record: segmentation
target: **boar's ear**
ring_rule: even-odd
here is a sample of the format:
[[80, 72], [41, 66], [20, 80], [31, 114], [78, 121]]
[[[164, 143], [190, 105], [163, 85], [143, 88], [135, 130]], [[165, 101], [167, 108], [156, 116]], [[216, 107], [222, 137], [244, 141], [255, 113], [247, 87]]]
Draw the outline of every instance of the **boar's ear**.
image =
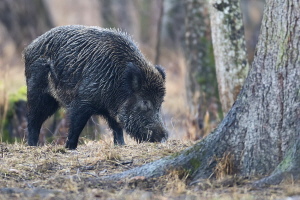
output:
[[165, 80], [166, 76], [165, 71], [160, 65], [155, 65], [155, 67], [159, 72], [164, 80]]
[[132, 63], [130, 61], [127, 65], [124, 76], [125, 77], [125, 81], [126, 83], [134, 92], [140, 90], [141, 85], [142, 75], [141, 70]]

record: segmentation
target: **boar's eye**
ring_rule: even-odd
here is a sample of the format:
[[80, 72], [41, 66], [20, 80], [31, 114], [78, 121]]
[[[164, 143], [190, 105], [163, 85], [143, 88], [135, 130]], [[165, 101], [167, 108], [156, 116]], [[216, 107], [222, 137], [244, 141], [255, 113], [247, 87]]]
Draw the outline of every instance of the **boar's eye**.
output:
[[146, 111], [153, 110], [153, 106], [151, 102], [152, 101], [146, 100], [142, 100], [140, 103], [140, 109], [144, 111]]

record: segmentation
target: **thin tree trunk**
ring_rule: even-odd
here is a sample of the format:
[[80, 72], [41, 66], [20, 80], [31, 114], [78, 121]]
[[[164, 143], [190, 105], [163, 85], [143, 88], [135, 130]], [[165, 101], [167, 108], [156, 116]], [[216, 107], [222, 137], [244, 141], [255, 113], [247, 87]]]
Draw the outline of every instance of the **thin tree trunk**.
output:
[[157, 35], [156, 39], [157, 37], [156, 47], [155, 60], [155, 64], [159, 64], [160, 59], [161, 39], [161, 29], [163, 20], [164, 10], [164, 0], [161, 0], [160, 7], [160, 12], [158, 22], [157, 31]]
[[109, 1], [105, 0], [98, 0], [101, 14], [103, 23], [103, 27], [110, 28], [119, 28], [134, 36], [134, 38], [136, 38], [140, 39], [140, 28], [139, 23], [140, 17], [137, 10], [135, 8], [134, 1], [128, 0], [113, 0]]
[[14, 41], [19, 51], [22, 51], [24, 47], [24, 44], [28, 43], [37, 36], [43, 33], [53, 27], [53, 24], [51, 20], [47, 9], [43, 1], [37, 0], [31, 0], [33, 1], [25, 0], [16, 0], [12, 1], [8, 0], [0, 0], [0, 21], [5, 27], [10, 34], [11, 37]]
[[[268, 0], [265, 11], [262, 24], [262, 29], [255, 58], [251, 69], [241, 92], [233, 106], [227, 115], [215, 131], [207, 136], [206, 138], [195, 145], [179, 153], [122, 173], [105, 178], [115, 180], [127, 177], [138, 176], [153, 177], [160, 176], [166, 173], [171, 169], [176, 169], [189, 171], [192, 179], [207, 178], [213, 174], [218, 158], [222, 157], [224, 153], [233, 155], [233, 165], [234, 173], [246, 176], [259, 175], [267, 175], [273, 171], [278, 166], [278, 170], [294, 169], [293, 164], [299, 162], [298, 156], [299, 148], [300, 126], [300, 57], [299, 53], [300, 45], [300, 10], [299, 1], [295, 0], [277, 0], [279, 1]], [[286, 162], [287, 166], [282, 167], [282, 161], [290, 159], [292, 161]], [[295, 140], [299, 142], [294, 144]], [[285, 159], [282, 158], [286, 155]]]
[[[193, 126], [188, 128], [195, 131], [199, 135], [194, 138], [198, 139], [206, 133], [199, 133], [204, 132], [205, 124], [203, 123], [205, 114], [208, 110], [211, 118], [218, 118], [218, 112], [210, 112], [209, 108], [212, 103], [217, 103], [218, 95], [214, 62], [210, 32], [210, 27], [208, 9], [208, 4], [206, 0], [185, 0], [186, 13], [186, 17], [185, 21], [186, 29], [185, 41], [186, 47], [185, 51], [186, 55], [187, 70], [186, 71], [186, 85], [187, 103], [189, 107], [189, 121], [193, 122], [189, 126]], [[196, 133], [189, 133], [192, 131], [188, 131], [188, 135], [193, 135]]]
[[238, 95], [248, 72], [248, 64], [245, 44], [244, 29], [240, 7], [240, 0], [235, 0], [228, 2], [228, 0], [212, 0], [211, 2], [210, 14], [212, 34], [216, 67], [220, 99], [222, 106], [223, 113], [226, 114], [232, 106]]

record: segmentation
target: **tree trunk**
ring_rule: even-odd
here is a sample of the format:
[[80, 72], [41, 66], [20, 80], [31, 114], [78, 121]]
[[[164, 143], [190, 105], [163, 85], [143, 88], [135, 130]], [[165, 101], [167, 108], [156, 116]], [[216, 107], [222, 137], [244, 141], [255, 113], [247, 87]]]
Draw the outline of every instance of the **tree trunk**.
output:
[[277, 167], [275, 174], [280, 170], [292, 172], [299, 177], [299, 169], [295, 171], [295, 166], [299, 166], [299, 162], [300, 126], [300, 57], [299, 53], [300, 45], [300, 8], [298, 0], [267, 0], [267, 2], [262, 24], [262, 28], [253, 65], [246, 80], [242, 90], [230, 111], [215, 131], [198, 143], [182, 152], [125, 172], [107, 177], [114, 180], [126, 177], [138, 176], [153, 177], [160, 176], [166, 173], [171, 169], [176, 169], [188, 171], [192, 179], [207, 178], [213, 174], [218, 160], [225, 154], [232, 156], [233, 173], [245, 176], [268, 175]]
[[246, 50], [244, 33], [244, 29], [240, 7], [240, 0], [234, 0], [229, 3], [228, 0], [213, 0], [210, 4], [210, 14], [212, 34], [212, 38], [214, 49], [215, 60], [219, 91], [220, 101], [221, 101], [223, 113], [226, 114], [232, 106], [238, 95], [248, 72], [248, 63], [246, 54]]
[[254, 59], [254, 55], [256, 46], [258, 41], [259, 33], [260, 35], [260, 30], [265, 4], [265, 0], [251, 0], [253, 1], [245, 0], [241, 0], [240, 2], [241, 6], [241, 10], [243, 17], [243, 22], [245, 30], [245, 36], [247, 51], [247, 57], [250, 67]]
[[[186, 46], [185, 50], [187, 67], [186, 76], [186, 87], [187, 101], [189, 108], [189, 119], [192, 123], [187, 127], [195, 131], [196, 131], [199, 136], [195, 136], [195, 140], [206, 134], [199, 132], [204, 132], [205, 124], [203, 123], [205, 114], [208, 110], [211, 118], [218, 118], [218, 112], [212, 112], [209, 109], [211, 104], [215, 104], [217, 101], [218, 95], [213, 53], [212, 52], [212, 46], [210, 34], [210, 27], [208, 9], [208, 5], [206, 0], [185, 0], [186, 13], [186, 17], [185, 21], [186, 29], [185, 42]], [[195, 135], [195, 134], [188, 130], [188, 135]]]
[[159, 64], [160, 60], [160, 56], [161, 42], [161, 32], [163, 19], [164, 11], [164, 0], [161, 0], [160, 2], [160, 6], [159, 10], [160, 8], [159, 16], [157, 24], [157, 29], [156, 44], [155, 61], [154, 63], [157, 64]]
[[13, 1], [7, 0], [0, 0], [0, 22], [5, 26], [11, 37], [14, 41], [17, 47], [20, 51], [24, 49], [24, 44], [28, 44], [32, 39], [50, 29], [53, 25], [51, 20], [47, 9], [45, 6], [43, 1], [37, 0], [30, 1], [26, 0], [17, 0]]
[[100, 13], [102, 18], [102, 26], [106, 28], [118, 28], [132, 35], [136, 38], [140, 39], [140, 28], [139, 23], [140, 17], [138, 12], [136, 8], [135, 9], [134, 1], [128, 0], [109, 0], [111, 1], [103, 0], [99, 0], [100, 9]]
[[300, 167], [299, 169], [300, 163], [300, 138], [298, 138], [298, 139], [295, 143], [286, 154], [283, 160], [276, 168], [272, 173], [271, 175], [254, 183], [254, 186], [261, 187], [267, 185], [279, 184], [283, 179], [286, 179], [299, 180], [300, 176]]

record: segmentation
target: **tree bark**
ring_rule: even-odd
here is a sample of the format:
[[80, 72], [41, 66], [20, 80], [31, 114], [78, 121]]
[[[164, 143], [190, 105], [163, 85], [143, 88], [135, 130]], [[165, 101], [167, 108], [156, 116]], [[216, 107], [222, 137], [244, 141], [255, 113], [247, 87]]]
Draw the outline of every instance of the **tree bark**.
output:
[[[217, 102], [218, 96], [216, 77], [210, 32], [210, 28], [208, 8], [208, 4], [206, 0], [185, 0], [186, 13], [185, 26], [186, 24], [185, 45], [186, 43], [185, 49], [187, 69], [186, 72], [186, 85], [187, 103], [189, 107], [189, 121], [193, 122], [187, 127], [196, 130], [198, 136], [194, 139], [198, 139], [206, 133], [202, 133], [205, 127], [204, 120], [205, 113], [209, 112], [211, 118], [218, 119], [218, 113], [209, 111], [210, 105]], [[188, 135], [193, 135], [196, 133], [188, 133]]]
[[99, 0], [100, 10], [102, 18], [103, 25], [101, 26], [108, 28], [112, 28], [117, 27], [126, 32], [132, 35], [136, 38], [140, 39], [140, 28], [139, 23], [140, 17], [138, 12], [135, 8], [134, 1], [128, 0], [109, 0], [111, 1], [103, 0]]
[[164, 11], [164, 0], [161, 0], [160, 2], [160, 6], [159, 10], [160, 8], [159, 16], [157, 24], [157, 28], [156, 47], [155, 58], [155, 62], [153, 63], [158, 64], [159, 64], [160, 60], [160, 56], [161, 42], [161, 32], [163, 19]]
[[[254, 61], [241, 92], [230, 111], [215, 131], [193, 146], [179, 153], [122, 173], [106, 177], [113, 180], [135, 176], [155, 177], [163, 175], [172, 169], [184, 170], [190, 173], [190, 177], [194, 180], [211, 177], [214, 173], [217, 162], [225, 153], [232, 155], [233, 173], [245, 176], [268, 175], [278, 166], [277, 170], [285, 171], [299, 166], [299, 148], [300, 126], [300, 57], [299, 53], [300, 45], [300, 6], [298, 0], [267, 0], [263, 19], [261, 32]], [[299, 176], [299, 170], [295, 172]]]
[[221, 102], [224, 115], [229, 111], [241, 89], [248, 72], [248, 65], [244, 33], [244, 29], [240, 7], [240, 0], [235, 0], [231, 1], [225, 0], [212, 0], [210, 3], [210, 14], [212, 34], [212, 38], [214, 49], [217, 76], [220, 100]]
[[22, 51], [24, 47], [24, 44], [27, 44], [37, 36], [43, 33], [53, 27], [52, 21], [51, 20], [47, 9], [45, 6], [43, 1], [37, 0], [30, 1], [26, 0], [17, 0], [13, 1], [7, 0], [2, 0], [0, 3], [0, 22], [5, 26], [11, 37], [14, 41], [19, 51]]
[[276, 168], [272, 173], [271, 175], [258, 181], [254, 183], [254, 186], [259, 187], [270, 185], [278, 184], [285, 179], [288, 179], [299, 180], [300, 176], [300, 167], [299, 169], [300, 163], [300, 138], [298, 138], [298, 139], [295, 143], [286, 154], [283, 160]]

